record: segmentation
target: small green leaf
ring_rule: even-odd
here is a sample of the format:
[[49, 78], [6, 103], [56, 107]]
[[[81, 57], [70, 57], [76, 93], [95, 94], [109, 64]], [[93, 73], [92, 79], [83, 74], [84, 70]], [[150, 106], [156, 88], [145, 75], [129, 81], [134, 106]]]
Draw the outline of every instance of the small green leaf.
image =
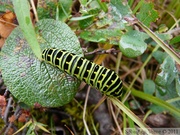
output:
[[129, 4], [122, 0], [111, 0], [110, 2], [110, 6], [114, 9], [111, 10], [115, 10], [113, 11], [117, 13], [115, 14], [122, 16], [122, 17], [127, 16], [131, 14], [132, 14], [132, 13], [129, 6], [127, 5]]
[[166, 86], [162, 86], [156, 85], [156, 89], [161, 96], [163, 96], [167, 94], [167, 90]]
[[58, 11], [59, 9], [58, 5], [59, 6], [57, 3], [53, 2], [49, 1], [51, 2], [44, 3], [46, 4], [45, 7], [41, 7], [41, 6], [37, 8], [38, 16], [40, 20], [43, 19], [51, 18], [52, 19], [56, 19], [57, 17], [56, 15], [58, 14], [58, 16], [60, 15], [56, 12], [56, 11], [58, 7]]
[[[113, 20], [109, 18], [109, 15], [108, 17], [106, 13], [102, 13], [98, 16], [99, 20], [96, 21], [96, 24], [98, 28], [104, 28], [112, 25], [110, 24], [113, 24]], [[115, 29], [115, 28], [114, 27], [114, 29]], [[119, 28], [118, 27], [118, 29], [119, 29]]]
[[178, 100], [173, 100], [179, 98], [179, 89], [180, 83], [179, 78], [179, 73], [176, 68], [175, 63], [175, 61], [169, 56], [167, 56], [164, 60], [162, 64], [161, 65], [161, 71], [157, 76], [155, 80], [156, 84], [156, 93], [155, 93], [158, 98], [168, 101], [172, 101], [168, 103], [170, 103], [177, 108], [180, 108], [180, 101]]
[[81, 29], [85, 29], [86, 28], [92, 24], [96, 15], [99, 13], [99, 9], [97, 8], [93, 8], [89, 10], [89, 11], [82, 14], [81, 18], [84, 18], [80, 20], [79, 21], [79, 25]]
[[161, 86], [165, 86], [169, 84], [171, 84], [174, 79], [176, 74], [175, 73], [175, 64], [174, 60], [170, 57], [166, 57], [163, 62], [160, 68], [161, 70], [161, 71], [158, 75], [155, 80], [156, 83]]
[[58, 3], [59, 7], [58, 5], [59, 11], [59, 20], [64, 21], [69, 18], [69, 16], [71, 12], [71, 8], [73, 4], [73, 1], [71, 0], [60, 0]]
[[157, 50], [158, 51], [153, 52], [152, 55], [159, 63], [163, 63], [164, 59], [167, 57], [167, 53]]
[[23, 33], [23, 34], [25, 37], [28, 43], [33, 51], [35, 55], [38, 59], [41, 59], [41, 50], [39, 45], [37, 39], [34, 29], [34, 28], [31, 21], [30, 14], [30, 9], [29, 4], [27, 0], [24, 0], [23, 2], [20, 0], [13, 0], [14, 9], [18, 20], [18, 22]]
[[157, 113], [162, 113], [164, 111], [169, 111], [167, 109], [158, 105], [154, 104], [150, 105], [149, 107], [154, 113], [159, 114]]
[[81, 38], [82, 38], [88, 41], [102, 43], [108, 43], [116, 45], [118, 45], [118, 42], [123, 33], [122, 34], [121, 30], [117, 29], [98, 29], [100, 30], [89, 31], [85, 31], [80, 34]]
[[112, 24], [110, 24], [110, 27], [114, 28], [125, 29], [126, 23], [127, 23], [124, 19], [124, 17], [127, 17], [132, 15], [132, 10], [131, 12], [129, 5], [128, 7], [128, 3], [122, 0], [111, 0], [110, 2], [109, 9], [111, 9], [108, 14], [107, 17], [108, 19], [112, 21]]
[[96, 0], [99, 5], [104, 12], [107, 12], [108, 10], [108, 8], [105, 2], [101, 2], [100, 0]]
[[170, 41], [170, 44], [173, 44], [180, 43], [180, 35], [175, 37]]
[[120, 49], [125, 56], [130, 57], [136, 57], [142, 54], [143, 54], [147, 47], [147, 44], [143, 41], [148, 38], [148, 35], [142, 32], [136, 31], [137, 30], [133, 30], [128, 32], [122, 36], [119, 42], [119, 45]]
[[153, 3], [144, 3], [140, 9], [139, 13], [137, 14], [137, 18], [145, 25], [149, 27], [151, 22], [155, 22], [156, 21], [158, 17], [158, 13], [157, 12], [154, 8], [154, 7]]
[[79, 0], [80, 4], [85, 6], [86, 5], [88, 0]]
[[[84, 29], [91, 25], [93, 23], [94, 17], [93, 16], [91, 17], [86, 18], [88, 19], [84, 19], [79, 21], [79, 25], [81, 29]], [[86, 15], [84, 16], [88, 16], [90, 15]], [[85, 17], [83, 16], [82, 16], [83, 18]]]
[[164, 24], [160, 24], [160, 26], [158, 28], [158, 32], [161, 33], [165, 33], [168, 29], [168, 27]]
[[[163, 88], [164, 93], [163, 93], [158, 89], [157, 88], [155, 95], [156, 93], [156, 97], [165, 101], [177, 108], [180, 108], [180, 99], [176, 89], [176, 81], [174, 80], [173, 82], [165, 87], [164, 88], [158, 85], [156, 85], [156, 87], [160, 87]], [[176, 99], [178, 100], [173, 100]]]
[[145, 93], [150, 94], [152, 95], [155, 91], [155, 84], [152, 80], [146, 79], [145, 81], [144, 79], [143, 88]]

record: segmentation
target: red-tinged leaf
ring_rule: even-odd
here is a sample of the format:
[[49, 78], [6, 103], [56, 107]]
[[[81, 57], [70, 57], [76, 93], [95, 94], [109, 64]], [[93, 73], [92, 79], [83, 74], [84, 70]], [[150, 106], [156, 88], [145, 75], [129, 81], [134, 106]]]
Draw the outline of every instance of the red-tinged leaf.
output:
[[6, 106], [6, 101], [5, 97], [0, 95], [0, 106], [3, 106], [1, 107]]
[[26, 122], [26, 118], [29, 116], [25, 113], [22, 113], [18, 119], [18, 121], [23, 123]]
[[13, 115], [9, 118], [9, 122], [13, 123], [16, 119], [15, 115]]

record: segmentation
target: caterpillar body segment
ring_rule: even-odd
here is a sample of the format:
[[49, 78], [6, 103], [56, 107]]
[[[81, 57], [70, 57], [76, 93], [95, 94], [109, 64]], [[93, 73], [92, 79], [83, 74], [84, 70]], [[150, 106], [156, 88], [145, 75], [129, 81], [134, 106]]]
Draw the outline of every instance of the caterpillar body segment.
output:
[[69, 52], [65, 50], [56, 49], [50, 48], [51, 49], [47, 49], [43, 50], [42, 55], [42, 59], [47, 62], [57, 67], [61, 70], [81, 80], [82, 80], [88, 84], [100, 90], [100, 91], [108, 96], [120, 97], [122, 92], [122, 82], [119, 77], [115, 72], [100, 65], [94, 63], [86, 59], [75, 54]]

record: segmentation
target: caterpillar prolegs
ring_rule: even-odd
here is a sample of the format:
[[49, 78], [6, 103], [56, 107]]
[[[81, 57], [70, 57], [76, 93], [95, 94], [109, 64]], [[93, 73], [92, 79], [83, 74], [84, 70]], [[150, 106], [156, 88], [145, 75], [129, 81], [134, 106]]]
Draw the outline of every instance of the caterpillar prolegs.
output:
[[51, 64], [57, 67], [61, 70], [81, 80], [82, 80], [93, 87], [94, 87], [100, 90], [100, 91], [108, 96], [120, 97], [122, 92], [122, 82], [119, 77], [115, 72], [100, 65], [98, 65], [86, 59], [75, 54], [69, 52], [65, 50], [55, 49], [49, 48], [51, 49], [47, 49], [43, 50], [42, 55], [42, 59]]

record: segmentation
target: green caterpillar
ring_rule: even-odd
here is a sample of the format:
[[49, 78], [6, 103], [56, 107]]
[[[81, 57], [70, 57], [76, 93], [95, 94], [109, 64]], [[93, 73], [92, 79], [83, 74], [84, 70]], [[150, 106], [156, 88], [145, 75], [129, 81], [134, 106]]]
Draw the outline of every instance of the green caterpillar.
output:
[[57, 67], [61, 70], [81, 80], [82, 80], [88, 84], [100, 90], [100, 91], [108, 96], [120, 97], [122, 92], [122, 82], [117, 74], [113, 71], [102, 66], [96, 64], [86, 59], [75, 54], [69, 52], [65, 50], [55, 49], [50, 48], [52, 49], [47, 49], [43, 50], [42, 55], [42, 59], [47, 62]]

